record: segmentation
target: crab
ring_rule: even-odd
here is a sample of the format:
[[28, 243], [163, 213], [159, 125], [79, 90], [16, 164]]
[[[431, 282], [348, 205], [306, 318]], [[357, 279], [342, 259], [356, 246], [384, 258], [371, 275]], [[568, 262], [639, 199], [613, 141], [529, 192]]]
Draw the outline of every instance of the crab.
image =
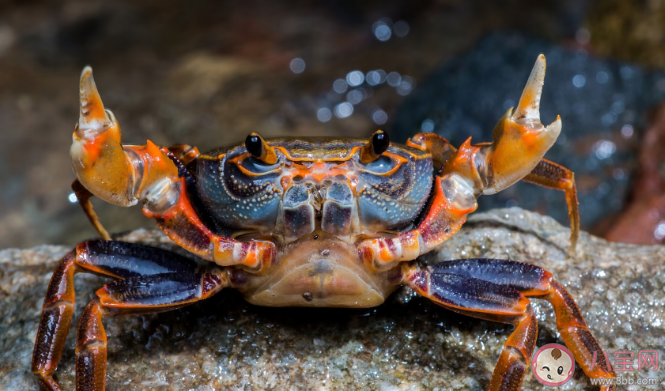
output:
[[[561, 132], [561, 118], [544, 127], [540, 120], [539, 108], [546, 67], [545, 56], [539, 55], [517, 106], [508, 110], [495, 127], [492, 142], [472, 145], [470, 138], [457, 149], [435, 133], [419, 133], [402, 145], [389, 142], [388, 133], [378, 130], [369, 139], [341, 138], [264, 139], [257, 133], [250, 133], [243, 144], [202, 153], [195, 147], [182, 144], [163, 149], [148, 140], [145, 146], [122, 145], [119, 125], [111, 111], [104, 108], [89, 67], [84, 68], [80, 80], [80, 118], [73, 134], [72, 163], [77, 179], [72, 186], [80, 204], [102, 239], [80, 243], [60, 261], [48, 286], [32, 358], [32, 370], [45, 390], [61, 390], [53, 376], [64, 348], [74, 309], [74, 275], [79, 272], [99, 274], [113, 279], [98, 290], [81, 315], [76, 344], [76, 388], [80, 391], [105, 390], [107, 338], [103, 326], [103, 318], [169, 311], [203, 300], [226, 288], [238, 289], [249, 303], [261, 306], [288, 306], [365, 308], [377, 306], [403, 284], [440, 306], [471, 317], [514, 325], [514, 329], [505, 343], [489, 385], [490, 390], [518, 390], [531, 363], [539, 325], [528, 298], [549, 300], [555, 310], [558, 333], [589, 378], [615, 378], [615, 373], [605, 360], [593, 366], [592, 357], [603, 357], [603, 351], [589, 329], [571, 295], [548, 271], [533, 265], [498, 259], [461, 259], [425, 266], [416, 260], [455, 234], [477, 207], [477, 196], [497, 193], [521, 179], [565, 192], [572, 227], [570, 252], [574, 251], [579, 232], [576, 188], [572, 171], [542, 158]], [[89, 202], [92, 195], [120, 207], [143, 203], [143, 211], [177, 244], [206, 262], [199, 262], [161, 249], [112, 240]], [[615, 390], [611, 384], [601, 390]]]

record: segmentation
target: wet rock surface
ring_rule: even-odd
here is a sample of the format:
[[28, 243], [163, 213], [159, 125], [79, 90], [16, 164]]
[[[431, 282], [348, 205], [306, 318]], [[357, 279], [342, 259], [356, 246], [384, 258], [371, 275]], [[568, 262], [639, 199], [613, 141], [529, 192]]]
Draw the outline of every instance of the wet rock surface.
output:
[[[421, 83], [420, 88], [407, 98], [397, 112], [392, 137], [405, 140], [417, 131], [433, 131], [447, 138], [457, 147], [471, 135], [474, 143], [490, 141], [495, 124], [510, 107], [516, 106], [536, 57], [542, 52], [547, 57], [547, 70], [540, 111], [543, 124], [549, 124], [560, 114], [563, 125], [561, 136], [546, 156], [574, 171], [579, 191], [581, 221], [584, 229], [589, 229], [606, 217], [623, 209], [630, 187], [630, 179], [637, 166], [639, 141], [648, 123], [648, 113], [656, 104], [665, 100], [665, 73], [649, 70], [634, 64], [596, 57], [583, 47], [564, 46], [516, 33], [494, 33], [482, 40], [468, 52], [446, 63]], [[567, 222], [567, 211], [563, 195], [531, 184], [521, 183], [492, 197], [482, 197], [479, 210], [516, 205], [529, 209], [535, 209], [552, 216], [563, 224]]]
[[[309, 389], [426, 390], [486, 389], [501, 347], [512, 330], [510, 326], [471, 319], [440, 308], [404, 289], [378, 308], [364, 311], [260, 308], [248, 304], [234, 291], [223, 292], [207, 301], [180, 310], [157, 315], [124, 317], [105, 321], [109, 342], [107, 390], [213, 390], [224, 389], [269, 390]], [[429, 263], [459, 258], [481, 257], [508, 258], [545, 267], [573, 294], [591, 329], [611, 358], [616, 351], [658, 350], [662, 361], [665, 351], [665, 247], [613, 244], [583, 233], [575, 256], [566, 260], [569, 231], [550, 218], [512, 207], [474, 215], [461, 232], [423, 260]], [[39, 390], [28, 368], [45, 290], [57, 260], [70, 248], [59, 246], [40, 246], [29, 250], [8, 249], [0, 252], [0, 390]], [[563, 342], [558, 338], [553, 310], [548, 303], [533, 300], [540, 327], [538, 345]], [[65, 390], [74, 390], [74, 331], [73, 327], [56, 377]], [[77, 297], [75, 323], [83, 307], [105, 280], [92, 275], [76, 276]], [[160, 232], [139, 230], [118, 239], [147, 243], [166, 248], [176, 248]], [[665, 368], [658, 371], [621, 372], [627, 379], [658, 378], [655, 390], [665, 386]], [[563, 389], [593, 389], [580, 369]], [[523, 389], [542, 389], [529, 371]]]

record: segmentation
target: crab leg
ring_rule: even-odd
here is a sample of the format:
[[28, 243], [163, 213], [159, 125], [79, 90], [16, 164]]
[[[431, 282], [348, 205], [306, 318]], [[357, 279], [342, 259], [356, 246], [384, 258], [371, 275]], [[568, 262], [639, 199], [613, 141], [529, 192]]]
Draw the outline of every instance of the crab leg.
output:
[[516, 290], [506, 286], [486, 282], [475, 278], [447, 273], [439, 272], [436, 266], [422, 270], [415, 267], [406, 268], [405, 279], [406, 284], [419, 294], [450, 310], [473, 317], [486, 320], [511, 324], [516, 327], [505, 343], [490, 383], [489, 390], [496, 391], [508, 391], [519, 390], [523, 379], [530, 365], [536, 342], [538, 331], [537, 320], [528, 299]]
[[524, 181], [532, 183], [549, 188], [561, 190], [565, 192], [566, 202], [568, 207], [569, 217], [571, 224], [571, 230], [569, 254], [574, 253], [579, 236], [579, 222], [580, 224], [578, 204], [577, 190], [574, 178], [574, 173], [568, 169], [547, 159], [543, 159], [538, 164], [533, 171], [523, 178]]
[[[146, 216], [157, 219], [159, 226], [176, 242], [201, 257], [224, 266], [237, 265], [259, 271], [271, 262], [276, 251], [273, 243], [259, 241], [244, 243], [212, 232], [198, 217], [188, 199], [183, 165], [179, 171], [180, 158], [187, 162], [196, 157], [199, 150], [189, 146], [175, 146], [171, 149], [160, 148], [150, 141], [144, 146], [122, 146], [120, 127], [110, 110], [105, 110], [93, 78], [91, 67], [85, 67], [82, 73], [80, 84], [80, 119], [73, 135], [73, 143], [70, 151], [73, 168], [81, 185], [91, 193], [103, 200], [121, 206], [131, 206], [140, 201], [144, 206], [143, 211]], [[83, 199], [82, 206], [101, 235], [104, 231], [89, 203], [87, 193], [82, 193]]]
[[[178, 283], [180, 288], [190, 286], [178, 279], [182, 276], [192, 279], [196, 276], [206, 284], [197, 299], [205, 298], [222, 288], [226, 280], [222, 271], [213, 271], [206, 273], [197, 272], [197, 266], [193, 261], [167, 251], [142, 245], [112, 241], [94, 240], [80, 244], [63, 258], [52, 276], [43, 306], [42, 315], [33, 353], [32, 370], [45, 388], [49, 390], [61, 390], [52, 377], [61, 358], [73, 313], [75, 300], [74, 275], [79, 272], [86, 272], [110, 277], [123, 281], [132, 281], [135, 285], [139, 282], [157, 284], [161, 281], [166, 281], [165, 276]], [[101, 343], [106, 341], [100, 336], [89, 347], [84, 349], [85, 353], [78, 361], [86, 362], [89, 352], [96, 351], [92, 356], [97, 357], [102, 354]], [[168, 306], [188, 304], [192, 299], [170, 303]], [[103, 383], [101, 388], [83, 388], [83, 390], [103, 390]], [[97, 295], [103, 298], [106, 291], [100, 290]]]
[[445, 138], [435, 133], [418, 133], [408, 140], [405, 145], [429, 152], [432, 156], [434, 170], [440, 171], [446, 163], [457, 151]]
[[169, 252], [145, 246], [121, 242], [94, 240], [79, 244], [61, 260], [51, 279], [43, 306], [41, 319], [33, 353], [32, 370], [46, 389], [55, 391], [60, 389], [51, 376], [55, 370], [61, 357], [74, 309], [75, 295], [73, 278], [77, 272], [87, 272], [119, 279], [169, 272], [194, 273], [196, 266], [192, 261]]
[[78, 179], [73, 182], [71, 186], [77, 199], [85, 214], [102, 239], [107, 240], [111, 240], [111, 236], [101, 223], [90, 199], [94, 195], [82, 185]]
[[[418, 293], [433, 300], [438, 304], [457, 312], [484, 319], [504, 322], [511, 317], [504, 313], [506, 309], [503, 304], [495, 308], [485, 302], [494, 300], [507, 303], [521, 303], [517, 306], [510, 304], [512, 309], [529, 307], [527, 297], [534, 297], [547, 300], [554, 306], [558, 330], [562, 338], [587, 376], [591, 378], [615, 378], [615, 373], [605, 361], [599, 360], [592, 370], [593, 356], [603, 357], [603, 350], [591, 333], [572, 297], [561, 284], [554, 280], [552, 274], [537, 266], [505, 260], [489, 259], [466, 259], [439, 263], [423, 270], [413, 266], [405, 266], [405, 282]], [[506, 344], [495, 370], [489, 390], [519, 389], [523, 374], [520, 370], [513, 370], [520, 360], [510, 358], [516, 351], [507, 351], [513, 337], [519, 331], [519, 324]], [[529, 354], [523, 357], [524, 364], [528, 367], [533, 351], [532, 346]], [[503, 388], [498, 385], [507, 383], [515, 384], [516, 388]], [[605, 386], [600, 390], [607, 391], [614, 390], [614, 386]], [[511, 376], [515, 376], [515, 383], [509, 381]]]
[[76, 373], [77, 391], [104, 391], [106, 368], [106, 350], [107, 340], [102, 321], [104, 317], [111, 317], [136, 314], [146, 314], [170, 311], [206, 299], [228, 285], [227, 277], [220, 270], [210, 273], [165, 273], [113, 281], [96, 292], [97, 297], [90, 302], [82, 314], [78, 332], [76, 350]]
[[561, 128], [560, 118], [545, 128], [539, 120], [539, 106], [545, 71], [545, 58], [540, 54], [534, 66], [517, 108], [508, 111], [494, 128], [494, 139], [492, 143], [472, 145], [469, 138], [458, 150], [451, 153], [447, 142], [431, 137], [422, 137], [412, 141], [411, 145], [420, 145], [424, 148], [434, 147], [438, 149], [434, 155], [435, 163], [446, 160], [434, 182], [429, 209], [415, 229], [404, 232], [393, 238], [372, 239], [361, 242], [358, 248], [360, 258], [373, 270], [383, 270], [391, 268], [401, 261], [409, 261], [431, 250], [457, 232], [466, 220], [466, 216], [477, 209], [477, 197], [483, 194], [492, 194], [502, 190], [528, 175], [538, 164], [559, 135]]

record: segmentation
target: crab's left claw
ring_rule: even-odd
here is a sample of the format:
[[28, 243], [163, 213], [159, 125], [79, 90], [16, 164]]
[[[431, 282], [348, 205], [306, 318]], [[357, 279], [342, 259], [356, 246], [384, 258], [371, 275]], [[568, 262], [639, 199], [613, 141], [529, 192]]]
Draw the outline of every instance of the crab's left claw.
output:
[[408, 145], [431, 153], [435, 166], [443, 165], [435, 178], [429, 207], [416, 228], [401, 233], [393, 238], [366, 239], [358, 245], [359, 258], [374, 270], [387, 270], [402, 261], [409, 261], [433, 249], [458, 231], [466, 220], [466, 216], [477, 209], [477, 197], [483, 194], [492, 194], [502, 190], [522, 179], [548, 187], [565, 190], [572, 223], [571, 253], [574, 249], [579, 231], [576, 194], [572, 172], [549, 161], [543, 161], [543, 156], [554, 143], [561, 131], [561, 120], [558, 116], [556, 121], [546, 127], [541, 123], [539, 109], [546, 67], [545, 57], [541, 54], [538, 58], [525, 87], [517, 108], [509, 110], [494, 128], [493, 142], [472, 145], [470, 138], [456, 150], [450, 146], [446, 140], [435, 134], [420, 134], [409, 140]]
[[541, 123], [539, 109], [542, 90], [544, 82], [546, 64], [545, 56], [541, 54], [536, 61], [518, 104], [517, 108], [509, 110], [494, 128], [493, 143], [477, 156], [483, 158], [476, 161], [482, 181], [482, 194], [493, 194], [506, 188], [524, 177], [533, 170], [556, 140], [561, 131], [561, 120], [558, 116], [554, 122], [546, 127]]
[[145, 146], [122, 146], [120, 126], [110, 110], [105, 109], [93, 77], [91, 68], [87, 65], [82, 71], [79, 86], [80, 102], [80, 116], [73, 135], [73, 141], [70, 150], [74, 172], [82, 186], [104, 201], [121, 206], [131, 206], [141, 201], [150, 205], [161, 205], [173, 203], [177, 193], [178, 169], [167, 155], [154, 144], [150, 142]]

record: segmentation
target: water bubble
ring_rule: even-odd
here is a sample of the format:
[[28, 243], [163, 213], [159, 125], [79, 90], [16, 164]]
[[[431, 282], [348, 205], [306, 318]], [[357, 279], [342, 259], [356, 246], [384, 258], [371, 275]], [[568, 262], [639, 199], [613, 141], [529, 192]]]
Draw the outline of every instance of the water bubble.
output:
[[580, 88], [584, 86], [586, 82], [586, 78], [582, 75], [575, 75], [573, 78], [572, 82], [575, 87]]
[[600, 140], [593, 145], [594, 152], [597, 158], [601, 160], [608, 158], [616, 151], [616, 146], [614, 142], [607, 140]]
[[356, 71], [349, 72], [346, 76], [346, 82], [347, 82], [349, 86], [354, 87], [361, 85], [364, 81], [364, 75], [361, 71], [355, 70]]
[[379, 84], [386, 82], [387, 78], [387, 74], [384, 70], [380, 69], [376, 70], [376, 71], [379, 75], [380, 79]]
[[387, 81], [390, 86], [395, 87], [396, 87], [400, 84], [401, 80], [401, 75], [397, 72], [390, 72], [387, 76]]
[[348, 92], [346, 96], [347, 100], [348, 101], [352, 104], [355, 105], [361, 102], [364, 98], [362, 92], [358, 90], [353, 90]]
[[332, 112], [327, 108], [320, 108], [317, 112], [317, 119], [321, 122], [329, 122], [332, 117]]
[[620, 73], [621, 75], [624, 79], [628, 79], [632, 77], [633, 71], [629, 66], [624, 66], [620, 69]]
[[70, 203], [74, 203], [78, 202], [78, 199], [75, 193], [74, 194], [73, 192], [68, 195], [68, 199]]
[[618, 114], [622, 113], [625, 109], [625, 103], [622, 101], [617, 101], [612, 104], [612, 112]]
[[[382, 23], [374, 28], [374, 33], [377, 39], [383, 42], [389, 40], [392, 34], [391, 28]], [[378, 22], [376, 23], [380, 23], [382, 22]]]
[[611, 112], [604, 114], [601, 118], [601, 122], [605, 125], [607, 126], [612, 125], [615, 121], [616, 123], [617, 118], [616, 114], [612, 112]]
[[634, 129], [632, 125], [628, 124], [625, 124], [621, 129], [621, 133], [623, 137], [627, 139], [628, 138], [632, 137], [634, 133]]
[[654, 231], [654, 237], [658, 240], [663, 240], [661, 239], [665, 238], [665, 221], [664, 221], [659, 222], [659, 223]]
[[333, 84], [333, 90], [338, 93], [341, 94], [345, 92], [347, 90], [348, 86], [345, 80], [343, 79], [337, 79]]
[[306, 64], [304, 60], [300, 58], [294, 58], [290, 63], [290, 68], [292, 72], [297, 74], [302, 73], [305, 69]]
[[427, 119], [423, 121], [421, 125], [421, 131], [424, 132], [432, 132], [434, 129], [435, 124], [434, 123], [431, 119]]
[[609, 75], [605, 72], [603, 71], [601, 71], [597, 73], [596, 78], [597, 82], [601, 84], [605, 84], [608, 80], [609, 79]]
[[367, 83], [372, 86], [375, 86], [384, 82], [385, 82], [386, 76], [385, 71], [381, 70], [374, 70], [367, 73], [366, 78]]
[[413, 89], [414, 81], [412, 77], [408, 76], [403, 76], [397, 88], [397, 90], [398, 94], [403, 95], [408, 95], [411, 91]]
[[353, 112], [354, 109], [352, 104], [348, 102], [343, 102], [335, 106], [334, 111], [335, 116], [339, 118], [346, 118], [350, 116]]
[[408, 23], [405, 21], [401, 20], [396, 22], [393, 28], [394, 30], [395, 35], [400, 38], [405, 36], [409, 33], [410, 27]]
[[384, 110], [380, 109], [376, 109], [372, 114], [372, 120], [378, 125], [382, 125], [386, 123], [388, 118], [387, 114]]
[[372, 30], [374, 34], [377, 39], [383, 42], [389, 40], [392, 34], [392, 28], [393, 24], [391, 18], [384, 17], [379, 20], [372, 25]]

